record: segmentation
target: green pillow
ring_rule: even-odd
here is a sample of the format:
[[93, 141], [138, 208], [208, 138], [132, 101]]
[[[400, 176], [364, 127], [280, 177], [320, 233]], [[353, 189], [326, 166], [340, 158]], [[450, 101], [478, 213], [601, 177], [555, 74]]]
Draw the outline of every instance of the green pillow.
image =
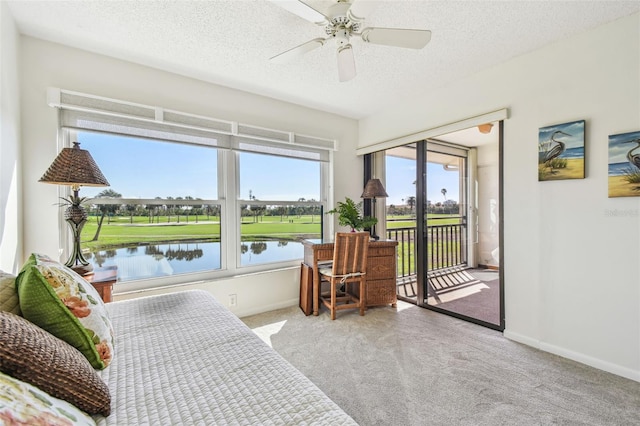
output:
[[23, 317], [78, 349], [96, 369], [103, 369], [110, 363], [113, 355], [113, 329], [102, 300], [93, 286], [72, 270], [44, 255], [32, 254], [23, 267], [17, 278], [18, 296]]

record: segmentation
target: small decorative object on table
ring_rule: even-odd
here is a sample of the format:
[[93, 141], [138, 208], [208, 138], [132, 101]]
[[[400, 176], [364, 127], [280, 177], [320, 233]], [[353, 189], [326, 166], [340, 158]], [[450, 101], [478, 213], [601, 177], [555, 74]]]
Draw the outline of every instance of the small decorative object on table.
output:
[[338, 214], [338, 223], [342, 226], [349, 226], [352, 232], [359, 231], [371, 227], [377, 223], [377, 219], [369, 216], [362, 216], [362, 202], [356, 204], [353, 200], [348, 197], [346, 197], [344, 202], [338, 202], [337, 207], [327, 212], [326, 214]]
[[87, 219], [87, 213], [82, 204], [86, 198], [80, 198], [78, 194], [80, 186], [109, 186], [109, 183], [100, 170], [88, 151], [81, 149], [78, 142], [73, 142], [73, 148], [64, 148], [59, 154], [39, 181], [46, 183], [71, 186], [73, 193], [69, 198], [63, 198], [63, 205], [69, 205], [65, 211], [65, 219], [71, 228], [74, 241], [71, 255], [65, 265], [81, 275], [89, 273], [94, 267], [84, 258], [81, 249], [80, 238], [82, 229]]
[[[369, 179], [362, 193], [361, 198], [366, 199], [372, 199], [372, 210], [375, 219], [377, 213], [376, 206], [376, 198], [384, 198], [389, 197], [383, 185], [379, 179], [373, 178]], [[377, 240], [380, 238], [376, 233], [376, 229], [377, 217], [375, 222], [372, 227], [371, 234], [373, 239]]]

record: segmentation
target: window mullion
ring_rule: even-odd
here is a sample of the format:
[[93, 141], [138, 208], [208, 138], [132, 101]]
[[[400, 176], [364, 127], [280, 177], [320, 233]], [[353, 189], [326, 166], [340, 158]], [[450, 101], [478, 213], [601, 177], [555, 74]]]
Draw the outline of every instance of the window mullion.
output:
[[237, 213], [239, 209], [238, 204], [238, 171], [237, 167], [238, 161], [236, 152], [225, 150], [219, 156], [219, 180], [223, 203], [222, 210], [224, 214], [224, 219], [221, 219], [221, 239], [223, 243], [221, 247], [221, 252], [224, 264], [222, 267], [234, 272], [239, 266], [240, 226]]

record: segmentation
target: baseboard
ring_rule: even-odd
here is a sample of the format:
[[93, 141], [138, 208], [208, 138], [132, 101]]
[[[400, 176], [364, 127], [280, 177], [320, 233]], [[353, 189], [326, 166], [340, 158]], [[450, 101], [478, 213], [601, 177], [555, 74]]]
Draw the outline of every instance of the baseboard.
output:
[[502, 333], [506, 338], [541, 350], [608, 372], [635, 381], [640, 382], [640, 371], [635, 370], [579, 353], [565, 348], [550, 344], [516, 333], [506, 330]]
[[[298, 298], [285, 301], [268, 305], [263, 305], [259, 307], [255, 307], [251, 309], [241, 310], [233, 310], [233, 313], [240, 318], [252, 315], [254, 315], [279, 309], [286, 308], [293, 306], [298, 306], [299, 302]], [[300, 311], [303, 316], [305, 314]]]

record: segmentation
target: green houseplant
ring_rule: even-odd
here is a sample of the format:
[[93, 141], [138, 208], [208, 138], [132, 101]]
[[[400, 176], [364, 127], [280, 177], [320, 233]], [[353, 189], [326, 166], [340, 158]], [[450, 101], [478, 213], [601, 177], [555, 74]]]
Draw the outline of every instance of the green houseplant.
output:
[[356, 204], [353, 200], [348, 197], [346, 197], [344, 202], [338, 202], [335, 208], [327, 212], [327, 214], [338, 214], [338, 222], [340, 226], [350, 226], [352, 231], [360, 231], [366, 228], [370, 228], [377, 223], [377, 218], [362, 215], [362, 202]]

